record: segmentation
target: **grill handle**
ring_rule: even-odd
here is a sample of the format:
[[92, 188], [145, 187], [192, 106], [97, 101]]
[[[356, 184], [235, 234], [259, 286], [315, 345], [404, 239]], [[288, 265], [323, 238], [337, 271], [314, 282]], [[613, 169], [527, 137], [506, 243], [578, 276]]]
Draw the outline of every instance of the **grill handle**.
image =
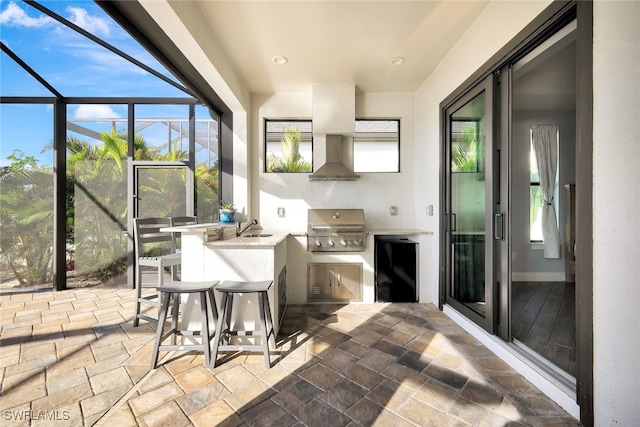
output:
[[361, 226], [357, 225], [311, 225], [309, 230], [316, 231], [334, 231], [332, 230], [341, 231], [362, 231], [365, 229]]

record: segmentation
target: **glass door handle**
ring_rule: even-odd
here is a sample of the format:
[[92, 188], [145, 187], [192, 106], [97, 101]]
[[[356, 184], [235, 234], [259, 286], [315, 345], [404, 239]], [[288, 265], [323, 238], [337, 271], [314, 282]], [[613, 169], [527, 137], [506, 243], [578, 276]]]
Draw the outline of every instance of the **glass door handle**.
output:
[[499, 213], [494, 215], [494, 236], [495, 240], [504, 240], [504, 213]]
[[448, 214], [448, 222], [447, 226], [448, 230], [446, 231], [452, 232], [456, 231], [456, 214], [450, 213], [452, 214]]

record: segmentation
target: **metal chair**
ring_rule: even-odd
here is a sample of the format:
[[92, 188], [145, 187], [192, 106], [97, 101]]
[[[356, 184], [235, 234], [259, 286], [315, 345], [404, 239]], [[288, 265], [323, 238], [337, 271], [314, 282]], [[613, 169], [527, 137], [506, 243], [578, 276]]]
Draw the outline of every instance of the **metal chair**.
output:
[[[138, 326], [140, 318], [152, 322], [157, 322], [157, 318], [153, 318], [141, 312], [142, 304], [149, 305], [159, 309], [160, 305], [157, 292], [151, 295], [142, 296], [142, 288], [157, 288], [163, 285], [164, 281], [165, 269], [170, 268], [172, 280], [175, 278], [175, 267], [181, 263], [181, 254], [176, 251], [173, 233], [161, 232], [160, 228], [172, 226], [171, 218], [134, 218], [134, 241], [136, 261], [135, 272], [135, 286], [136, 292], [135, 313], [133, 321], [133, 326]], [[142, 279], [143, 270], [155, 270], [157, 277], [156, 284], [143, 284]]]

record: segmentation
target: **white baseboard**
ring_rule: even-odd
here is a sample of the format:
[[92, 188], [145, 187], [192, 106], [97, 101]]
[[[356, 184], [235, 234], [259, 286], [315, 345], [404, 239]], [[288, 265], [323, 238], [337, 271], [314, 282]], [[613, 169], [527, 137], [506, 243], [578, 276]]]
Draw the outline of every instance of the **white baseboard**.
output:
[[443, 312], [455, 322], [478, 340], [497, 356], [529, 381], [542, 392], [560, 406], [572, 416], [578, 420], [580, 419], [580, 408], [576, 401], [576, 391], [568, 389], [566, 385], [554, 379], [525, 359], [525, 357], [510, 345], [501, 339], [488, 333], [477, 325], [472, 322], [450, 306], [446, 305], [443, 308]]
[[512, 272], [512, 281], [521, 282], [529, 281], [532, 282], [565, 282], [565, 272]]

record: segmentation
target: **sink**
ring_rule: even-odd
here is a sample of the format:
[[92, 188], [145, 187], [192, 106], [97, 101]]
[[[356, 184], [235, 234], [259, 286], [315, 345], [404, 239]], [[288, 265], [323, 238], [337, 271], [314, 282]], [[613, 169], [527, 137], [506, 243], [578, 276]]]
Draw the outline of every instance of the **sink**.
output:
[[254, 233], [250, 234], [245, 234], [240, 237], [248, 237], [252, 238], [263, 237], [269, 237], [273, 235], [274, 234], [262, 233]]

